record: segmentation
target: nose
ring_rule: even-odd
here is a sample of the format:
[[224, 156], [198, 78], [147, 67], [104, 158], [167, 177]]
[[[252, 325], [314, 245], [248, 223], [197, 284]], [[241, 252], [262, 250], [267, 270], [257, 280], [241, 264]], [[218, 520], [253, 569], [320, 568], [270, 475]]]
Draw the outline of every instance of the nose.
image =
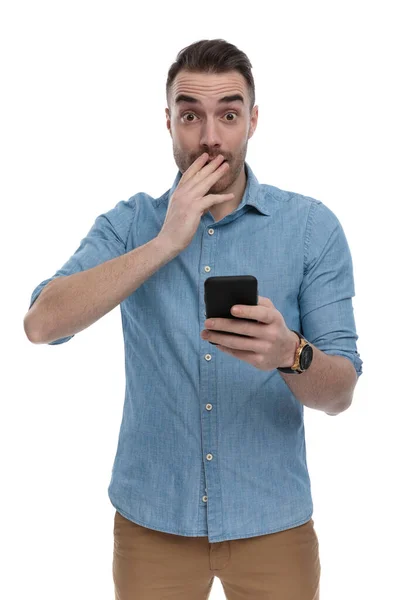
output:
[[209, 153], [213, 156], [217, 155], [221, 146], [222, 140], [216, 124], [212, 118], [203, 121], [201, 129], [201, 136], [200, 143], [202, 147], [209, 149]]

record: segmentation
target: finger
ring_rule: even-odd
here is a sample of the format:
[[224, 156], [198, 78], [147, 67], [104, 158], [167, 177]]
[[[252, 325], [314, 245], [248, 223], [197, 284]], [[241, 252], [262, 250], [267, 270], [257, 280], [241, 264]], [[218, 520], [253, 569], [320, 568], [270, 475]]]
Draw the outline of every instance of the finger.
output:
[[250, 352], [262, 352], [262, 343], [259, 339], [245, 336], [229, 335], [228, 333], [218, 332], [210, 332], [209, 337], [202, 338], [215, 345], [222, 346], [231, 350]]
[[223, 174], [229, 167], [229, 163], [223, 161], [226, 159], [220, 154], [209, 163], [197, 170], [187, 182], [187, 191], [195, 189], [196, 193], [204, 195], [209, 189]]
[[235, 333], [241, 335], [241, 336], [256, 337], [260, 334], [260, 329], [258, 324], [244, 319], [238, 319], [214, 318], [214, 323], [212, 326], [208, 319], [204, 323], [205, 330], [218, 332]]
[[261, 305], [272, 308], [275, 308], [273, 303], [269, 298], [261, 296], [258, 296], [258, 305]]
[[[256, 305], [236, 305], [232, 307], [231, 312], [233, 315], [242, 319], [253, 319], [266, 324], [270, 324], [274, 321], [276, 316], [275, 309], [261, 304]], [[238, 307], [239, 311], [236, 310]]]
[[199, 206], [202, 211], [202, 217], [213, 206], [227, 202], [231, 200], [235, 197], [235, 193], [228, 193], [226, 194], [209, 194], [203, 198], [201, 204], [199, 202]]
[[192, 163], [186, 170], [182, 175], [181, 181], [185, 181], [191, 178], [197, 172], [204, 167], [209, 158], [209, 156], [207, 152], [205, 152], [192, 162]]

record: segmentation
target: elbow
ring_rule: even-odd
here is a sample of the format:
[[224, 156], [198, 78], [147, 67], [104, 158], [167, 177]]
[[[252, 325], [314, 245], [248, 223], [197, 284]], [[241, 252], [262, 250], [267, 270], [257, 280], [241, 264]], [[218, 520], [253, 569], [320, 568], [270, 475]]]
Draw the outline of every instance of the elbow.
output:
[[339, 408], [334, 412], [327, 412], [325, 413], [329, 416], [336, 416], [347, 410], [350, 406], [351, 405], [347, 405], [347, 406]]
[[328, 416], [336, 416], [348, 410], [350, 407], [352, 403], [354, 388], [346, 397], [346, 398], [341, 400], [334, 408], [329, 411], [325, 411]]
[[333, 406], [329, 411], [325, 411], [328, 416], [336, 416], [348, 410], [352, 403], [354, 391], [356, 385], [358, 380], [358, 376], [354, 366], [348, 364], [348, 359], [345, 359], [346, 362], [344, 363], [348, 369], [349, 373], [348, 379], [346, 381], [347, 384], [346, 389], [341, 396], [340, 400], [336, 400]]
[[52, 282], [49, 282], [43, 289], [30, 307], [24, 318], [23, 323], [25, 333], [28, 339], [31, 343], [38, 344], [46, 343], [44, 336], [45, 324], [47, 330], [48, 313], [48, 309], [43, 307], [43, 300], [46, 296], [45, 293]]
[[34, 344], [38, 344], [41, 343], [41, 338], [39, 332], [32, 326], [31, 319], [26, 315], [23, 322], [24, 330], [25, 334], [29, 341]]
[[53, 279], [47, 283], [39, 293], [31, 304], [28, 311], [25, 316], [23, 322], [24, 330], [27, 337], [30, 342], [36, 344], [43, 344], [47, 343], [44, 333], [45, 325], [47, 330], [49, 312], [48, 308], [43, 306], [44, 299], [47, 299], [49, 288], [53, 286], [56, 280], [57, 279]]

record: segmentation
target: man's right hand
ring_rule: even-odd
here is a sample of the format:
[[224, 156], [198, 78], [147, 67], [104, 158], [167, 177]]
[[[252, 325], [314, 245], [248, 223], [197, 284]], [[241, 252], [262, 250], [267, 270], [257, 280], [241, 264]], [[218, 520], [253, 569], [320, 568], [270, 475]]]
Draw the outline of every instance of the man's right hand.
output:
[[169, 245], [181, 251], [189, 245], [197, 230], [202, 216], [208, 211], [211, 206], [232, 200], [234, 197], [234, 193], [224, 194], [213, 194], [205, 195], [208, 191], [229, 169], [229, 163], [223, 163], [224, 157], [220, 154], [205, 166], [209, 157], [208, 153], [204, 153], [194, 161], [182, 176], [177, 187], [171, 197], [163, 225], [157, 237], [168, 241]]

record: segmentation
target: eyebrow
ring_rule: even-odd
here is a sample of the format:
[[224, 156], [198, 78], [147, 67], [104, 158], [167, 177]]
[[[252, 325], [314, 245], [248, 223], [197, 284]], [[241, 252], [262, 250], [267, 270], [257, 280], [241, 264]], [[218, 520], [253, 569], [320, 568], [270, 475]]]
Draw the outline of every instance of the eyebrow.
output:
[[[230, 103], [236, 101], [241, 101], [244, 105], [244, 99], [242, 95], [238, 94], [233, 94], [235, 95], [225, 96], [218, 100], [218, 104], [225, 103]], [[199, 100], [193, 97], [183, 94], [179, 94], [175, 99], [176, 104], [184, 102], [195, 104], [199, 104], [200, 102]]]

